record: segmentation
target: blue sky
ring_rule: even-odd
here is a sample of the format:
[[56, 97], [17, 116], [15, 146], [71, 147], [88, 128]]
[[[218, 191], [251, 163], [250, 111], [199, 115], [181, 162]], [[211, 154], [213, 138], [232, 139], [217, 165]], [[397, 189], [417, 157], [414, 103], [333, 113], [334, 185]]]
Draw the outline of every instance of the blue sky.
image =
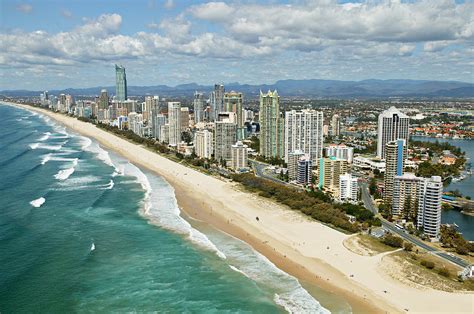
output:
[[358, 1], [317, 0], [311, 1], [231, 1], [221, 2], [168, 0], [120, 1], [103, 0], [99, 1], [23, 1], [1, 0], [0, 8], [0, 89], [45, 89], [114, 85], [114, 62], [126, 65], [129, 85], [173, 85], [191, 82], [210, 84], [215, 82], [270, 83], [280, 79], [324, 79], [357, 80], [372, 78], [387, 79], [395, 78], [473, 81], [474, 55], [474, 2], [443, 0], [401, 1], [394, 0]]

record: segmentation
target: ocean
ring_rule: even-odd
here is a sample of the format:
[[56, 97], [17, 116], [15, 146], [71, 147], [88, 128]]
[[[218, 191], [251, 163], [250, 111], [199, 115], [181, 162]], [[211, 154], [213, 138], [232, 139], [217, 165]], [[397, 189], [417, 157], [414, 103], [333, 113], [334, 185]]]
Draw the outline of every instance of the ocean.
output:
[[[283, 272], [245, 243], [210, 227], [204, 233], [195, 229], [180, 216], [173, 189], [164, 179], [132, 164], [123, 158], [102, 148], [93, 140], [73, 133], [46, 117], [30, 111], [0, 104], [0, 215], [0, 312], [108, 312], [227, 313], [329, 313], [294, 277]], [[334, 307], [333, 312], [350, 312], [350, 307], [343, 302]]]

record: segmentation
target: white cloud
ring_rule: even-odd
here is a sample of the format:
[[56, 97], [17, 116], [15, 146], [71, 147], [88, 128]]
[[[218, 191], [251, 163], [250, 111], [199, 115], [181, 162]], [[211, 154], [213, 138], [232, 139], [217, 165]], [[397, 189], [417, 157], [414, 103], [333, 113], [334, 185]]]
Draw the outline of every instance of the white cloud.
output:
[[21, 4], [17, 6], [17, 10], [23, 13], [27, 14], [31, 13], [33, 9], [32, 5], [28, 4]]
[[165, 0], [165, 1], [163, 6], [167, 9], [172, 9], [174, 6], [174, 1], [172, 0]]

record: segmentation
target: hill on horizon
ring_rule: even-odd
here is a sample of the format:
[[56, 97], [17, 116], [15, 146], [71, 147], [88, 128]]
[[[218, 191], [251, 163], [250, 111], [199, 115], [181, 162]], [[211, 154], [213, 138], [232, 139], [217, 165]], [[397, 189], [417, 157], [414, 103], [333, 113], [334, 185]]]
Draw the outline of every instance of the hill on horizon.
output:
[[[278, 81], [273, 84], [266, 84], [256, 85], [233, 83], [224, 84], [226, 91], [234, 90], [244, 93], [245, 96], [250, 98], [258, 96], [260, 90], [264, 91], [277, 89], [280, 95], [284, 97], [302, 97], [341, 98], [377, 98], [400, 97], [420, 97], [435, 98], [439, 97], [462, 98], [474, 98], [474, 84], [466, 82], [392, 79], [386, 80], [372, 79], [357, 81], [326, 80], [316, 79], [298, 80], [288, 79]], [[165, 97], [175, 97], [180, 96], [191, 97], [195, 91], [210, 93], [213, 89], [213, 85], [201, 85], [194, 83], [187, 83], [172, 87], [167, 85], [145, 86], [128, 86], [128, 92], [129, 96], [159, 95]], [[55, 95], [63, 93], [78, 96], [90, 96], [99, 95], [102, 89], [106, 89], [111, 96], [115, 94], [115, 86], [101, 86], [88, 88], [72, 88], [52, 90], [48, 93]], [[0, 94], [4, 96], [13, 97], [23, 96], [28, 97], [37, 96], [43, 91], [17, 90], [2, 90]]]

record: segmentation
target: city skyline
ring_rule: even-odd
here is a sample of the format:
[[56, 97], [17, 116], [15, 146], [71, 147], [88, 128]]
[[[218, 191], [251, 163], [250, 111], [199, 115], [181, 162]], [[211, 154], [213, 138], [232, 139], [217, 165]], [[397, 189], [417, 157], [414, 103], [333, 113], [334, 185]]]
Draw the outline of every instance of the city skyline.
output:
[[108, 69], [115, 63], [122, 64], [128, 69], [128, 80], [134, 85], [177, 85], [184, 82], [193, 82], [209, 85], [215, 82], [272, 83], [281, 79], [327, 79], [348, 80], [404, 78], [472, 82], [472, 33], [473, 4], [462, 1], [433, 1], [360, 3], [344, 1], [247, 3], [225, 2], [193, 2], [193, 6], [183, 1], [137, 1], [133, 6], [125, 4], [113, 5], [108, 0], [92, 7], [76, 0], [69, 3], [4, 1], [2, 7], [0, 66], [2, 70], [1, 89], [27, 89], [76, 88], [114, 85]]

